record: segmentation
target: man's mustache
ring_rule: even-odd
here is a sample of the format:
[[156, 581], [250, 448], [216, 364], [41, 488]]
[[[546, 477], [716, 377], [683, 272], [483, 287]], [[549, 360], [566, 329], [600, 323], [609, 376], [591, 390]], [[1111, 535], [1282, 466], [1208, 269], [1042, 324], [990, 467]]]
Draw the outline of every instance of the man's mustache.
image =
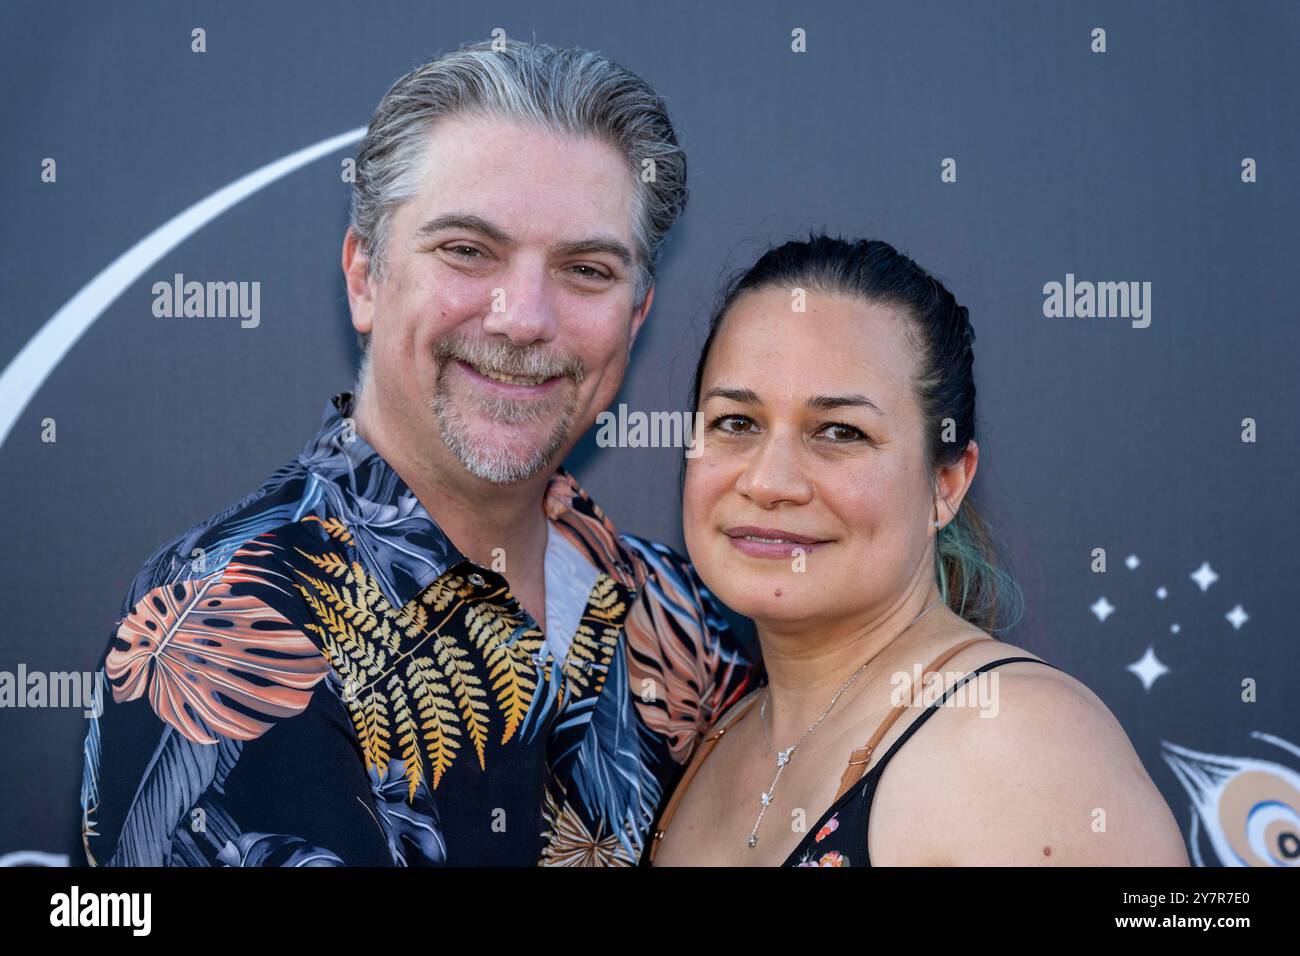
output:
[[464, 340], [442, 340], [436, 347], [434, 357], [439, 366], [443, 367], [452, 360], [461, 360], [473, 366], [513, 376], [545, 378], [564, 376], [572, 378], [576, 384], [581, 384], [586, 374], [585, 367], [578, 357], [569, 354], [532, 346], [521, 348], [504, 341]]

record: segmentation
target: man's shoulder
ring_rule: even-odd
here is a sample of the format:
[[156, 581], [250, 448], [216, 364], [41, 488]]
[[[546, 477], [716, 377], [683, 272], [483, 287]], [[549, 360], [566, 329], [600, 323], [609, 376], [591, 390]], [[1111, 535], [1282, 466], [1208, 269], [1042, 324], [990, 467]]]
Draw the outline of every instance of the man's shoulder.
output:
[[745, 661], [755, 656], [753, 626], [749, 620], [733, 612], [719, 601], [702, 580], [689, 560], [669, 545], [627, 533], [620, 533], [620, 540], [645, 567], [646, 579], [642, 600], [659, 604], [683, 630], [695, 635], [705, 644], [723, 651], [724, 655]]
[[626, 532], [619, 532], [619, 539], [639, 558], [656, 570], [662, 569], [672, 574], [692, 573], [693, 569], [686, 558], [668, 545]]
[[300, 458], [294, 458], [269, 475], [257, 488], [228, 506], [174, 535], [156, 548], [134, 577], [125, 598], [121, 614], [125, 616], [144, 596], [157, 589], [182, 581], [208, 577], [222, 572], [236, 555], [256, 538], [293, 527], [314, 510], [311, 474]]
[[668, 545], [628, 533], [619, 533], [619, 539], [636, 561], [641, 562], [645, 580], [644, 592], [649, 598], [681, 605], [681, 609], [706, 614], [716, 611], [716, 601], [700, 579], [693, 566], [687, 558]]
[[667, 545], [624, 533], [619, 536], [624, 544], [645, 566], [645, 585], [627, 625], [631, 674], [637, 686], [653, 688], [657, 702], [649, 719], [651, 727], [667, 735], [675, 760], [684, 764], [697, 742], [717, 718], [761, 680], [762, 667], [750, 622], [726, 609], [709, 590], [686, 558]]

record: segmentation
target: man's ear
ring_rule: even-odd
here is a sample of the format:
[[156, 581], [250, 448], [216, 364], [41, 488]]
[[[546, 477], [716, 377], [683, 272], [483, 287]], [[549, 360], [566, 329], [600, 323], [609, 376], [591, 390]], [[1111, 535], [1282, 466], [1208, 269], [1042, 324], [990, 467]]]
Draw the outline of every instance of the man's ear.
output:
[[652, 304], [655, 288], [653, 282], [648, 289], [643, 304], [634, 313], [632, 318], [631, 329], [628, 346], [629, 355], [640, 329], [644, 323]]
[[369, 259], [350, 226], [346, 232], [342, 252], [342, 264], [350, 307], [352, 325], [358, 333], [371, 333], [373, 324], [374, 304], [371, 279], [369, 275]]
[[961, 503], [969, 489], [977, 470], [979, 451], [977, 443], [972, 439], [968, 444], [962, 458], [952, 465], [940, 468], [936, 475], [937, 489], [940, 497], [936, 503], [938, 518], [945, 526], [955, 517]]

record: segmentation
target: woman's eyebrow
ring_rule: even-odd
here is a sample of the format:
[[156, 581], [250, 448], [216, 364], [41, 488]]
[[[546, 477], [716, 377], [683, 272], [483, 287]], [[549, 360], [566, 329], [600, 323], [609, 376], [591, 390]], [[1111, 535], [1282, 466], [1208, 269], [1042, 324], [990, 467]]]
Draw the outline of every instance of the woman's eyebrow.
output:
[[817, 395], [809, 398], [806, 404], [810, 407], [822, 410], [829, 410], [844, 407], [867, 407], [879, 414], [884, 415], [883, 411], [875, 403], [865, 396], [860, 394], [852, 394], [839, 396], [823, 395]]
[[745, 405], [760, 405], [761, 401], [755, 392], [748, 388], [726, 387], [718, 387], [709, 390], [703, 397], [704, 400], [715, 397], [724, 398]]
[[[870, 399], [862, 394], [830, 395], [819, 394], [811, 397], [805, 403], [808, 407], [820, 410], [829, 410], [846, 407], [861, 407], [868, 408], [883, 416], [883, 410]], [[745, 405], [759, 405], [763, 403], [755, 391], [746, 388], [721, 386], [711, 389], [704, 394], [703, 400], [716, 397], [730, 400]]]

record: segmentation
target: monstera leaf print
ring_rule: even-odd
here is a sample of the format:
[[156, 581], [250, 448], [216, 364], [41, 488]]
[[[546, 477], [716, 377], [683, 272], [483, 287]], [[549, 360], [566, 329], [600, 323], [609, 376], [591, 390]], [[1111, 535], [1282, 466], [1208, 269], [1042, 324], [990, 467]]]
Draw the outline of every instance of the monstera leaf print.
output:
[[403, 866], [419, 863], [425, 865], [447, 863], [446, 839], [440, 827], [437, 811], [427, 786], [420, 785], [417, 799], [408, 794], [407, 773], [402, 759], [394, 759], [383, 774], [375, 767], [369, 768], [375, 811], [394, 861]]
[[725, 652], [713, 632], [718, 627], [700, 611], [706, 601], [702, 583], [685, 561], [665, 547], [625, 534], [622, 539], [632, 545], [650, 570], [644, 585], [651, 599], [638, 601], [625, 622], [630, 685], [638, 691], [637, 706], [645, 725], [666, 739], [674, 760], [683, 765], [689, 758], [698, 739], [746, 690], [749, 663], [731, 650]]
[[316, 646], [281, 614], [251, 594], [232, 594], [232, 585], [219, 573], [202, 578], [163, 585], [144, 594], [122, 621], [104, 667], [118, 703], [146, 695], [158, 717], [195, 743], [216, 743], [216, 735], [244, 741], [260, 737], [276, 720], [297, 715], [307, 707], [312, 690], [329, 668]]
[[237, 867], [264, 867], [269, 866], [298, 867], [343, 866], [345, 862], [332, 851], [309, 844], [301, 838], [293, 835], [252, 832], [239, 835], [237, 843], [227, 843], [218, 856], [219, 861], [226, 866]]

